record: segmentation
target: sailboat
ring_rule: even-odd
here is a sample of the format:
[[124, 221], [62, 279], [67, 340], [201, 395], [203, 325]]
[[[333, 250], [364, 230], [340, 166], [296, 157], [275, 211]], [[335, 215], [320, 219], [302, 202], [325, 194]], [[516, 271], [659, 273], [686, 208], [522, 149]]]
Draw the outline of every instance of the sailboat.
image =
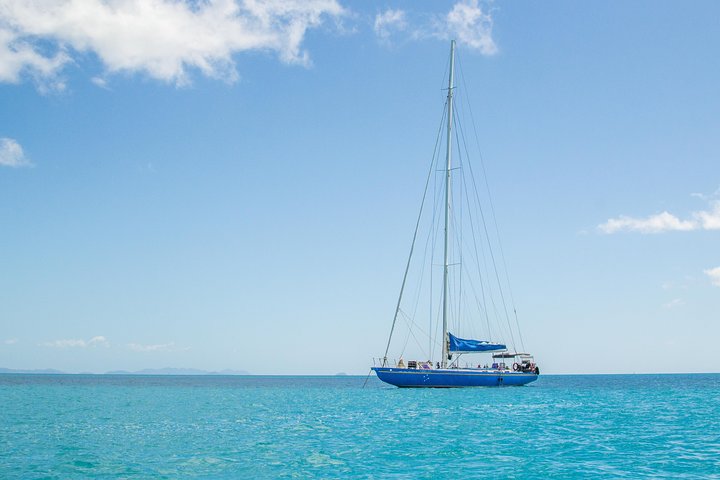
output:
[[[540, 371], [532, 355], [517, 349], [513, 327], [506, 307], [494, 310], [506, 313], [507, 326], [504, 322], [496, 334], [502, 330], [510, 336], [512, 345], [510, 349], [506, 342], [465, 338], [458, 336], [449, 331], [450, 316], [454, 314], [455, 328], [460, 328], [463, 303], [450, 297], [452, 289], [459, 291], [462, 284], [463, 260], [462, 253], [457, 253], [464, 242], [451, 238], [451, 230], [458, 230], [459, 220], [453, 205], [454, 182], [454, 171], [465, 166], [454, 167], [452, 161], [453, 132], [455, 117], [454, 107], [455, 43], [453, 39], [450, 46], [450, 53], [447, 97], [443, 114], [447, 114], [445, 157], [444, 169], [437, 167], [434, 153], [418, 220], [384, 356], [379, 358], [371, 369], [381, 381], [399, 387], [449, 387], [516, 386], [525, 385], [538, 379]], [[413, 316], [404, 314], [401, 304], [406, 287], [430, 179], [433, 171], [441, 172], [444, 185], [435, 196], [438, 200], [444, 196], [443, 208], [444, 226], [440, 229], [441, 215], [437, 215], [437, 229], [431, 229], [425, 244], [427, 250], [435, 230], [438, 237], [442, 232], [442, 289], [438, 310], [437, 320], [433, 320], [433, 310], [430, 306], [431, 327], [427, 333], [430, 340], [426, 360], [403, 360], [402, 353], [399, 360], [389, 360], [388, 354], [399, 317], [405, 318], [409, 327], [419, 327]], [[487, 318], [487, 326], [490, 331], [489, 312], [490, 308], [478, 299], [483, 298], [489, 303], [485, 294], [489, 290], [487, 276], [483, 285], [482, 278], [477, 282], [481, 287], [482, 295], [475, 295], [480, 312]], [[484, 363], [461, 363], [466, 354], [488, 354], [492, 358]], [[502, 291], [502, 285], [491, 243], [487, 244], [490, 253], [498, 290]], [[433, 321], [443, 326], [437, 350], [437, 337], [433, 348], [432, 326]], [[479, 272], [483, 271], [476, 246], [474, 258]], [[470, 215], [472, 238], [479, 228]], [[411, 338], [417, 340], [412, 331], [406, 338], [403, 351]], [[439, 349], [440, 360], [433, 361], [431, 355]], [[482, 222], [486, 235], [488, 231], [483, 214]], [[522, 342], [516, 315], [517, 335]], [[436, 144], [437, 155], [440, 136], [441, 126]], [[466, 194], [468, 207], [472, 203]], [[475, 198], [480, 202], [475, 188]], [[464, 176], [460, 188], [465, 185]], [[458, 145], [458, 154], [463, 152]], [[506, 303], [503, 296], [502, 305]]]

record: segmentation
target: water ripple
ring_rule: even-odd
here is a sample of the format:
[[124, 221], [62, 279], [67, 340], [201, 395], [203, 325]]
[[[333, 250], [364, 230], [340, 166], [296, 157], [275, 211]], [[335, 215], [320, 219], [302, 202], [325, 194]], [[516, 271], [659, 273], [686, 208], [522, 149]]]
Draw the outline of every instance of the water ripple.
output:
[[447, 390], [405, 390], [388, 387], [374, 380], [363, 390], [361, 377], [141, 377], [0, 375], [0, 478], [338, 478], [616, 478], [720, 478], [720, 375], [543, 376], [537, 383], [521, 388]]

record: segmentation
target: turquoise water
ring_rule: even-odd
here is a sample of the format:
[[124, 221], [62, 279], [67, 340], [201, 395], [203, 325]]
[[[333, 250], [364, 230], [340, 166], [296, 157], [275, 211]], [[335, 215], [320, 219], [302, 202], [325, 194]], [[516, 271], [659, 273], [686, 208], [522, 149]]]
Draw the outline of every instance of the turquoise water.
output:
[[365, 377], [180, 377], [49, 375], [0, 375], [0, 478], [345, 478], [720, 478], [720, 375], [543, 376], [535, 383], [525, 387], [421, 390], [389, 388], [372, 377], [366, 389], [361, 389]]

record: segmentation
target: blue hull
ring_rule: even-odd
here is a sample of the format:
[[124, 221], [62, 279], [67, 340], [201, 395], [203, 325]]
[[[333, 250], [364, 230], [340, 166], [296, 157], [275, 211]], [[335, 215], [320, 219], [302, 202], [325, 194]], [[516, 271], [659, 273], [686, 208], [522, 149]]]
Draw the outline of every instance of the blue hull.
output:
[[510, 371], [496, 371], [464, 369], [433, 369], [429, 370], [386, 367], [373, 367], [372, 369], [383, 382], [400, 387], [428, 387], [441, 388], [476, 387], [521, 386], [537, 380], [539, 374]]

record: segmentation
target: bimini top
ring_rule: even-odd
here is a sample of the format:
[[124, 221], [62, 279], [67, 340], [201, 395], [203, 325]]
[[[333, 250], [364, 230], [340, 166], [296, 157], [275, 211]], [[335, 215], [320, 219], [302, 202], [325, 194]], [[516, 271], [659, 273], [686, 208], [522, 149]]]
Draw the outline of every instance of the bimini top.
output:
[[527, 353], [506, 352], [508, 353], [501, 353], [493, 354], [493, 358], [506, 358], [504, 359], [511, 358], [519, 357], [528, 358], [532, 358], [532, 354]]
[[485, 341], [459, 338], [448, 332], [449, 340], [449, 351], [454, 352], [479, 352], [502, 351], [507, 349], [506, 345]]

